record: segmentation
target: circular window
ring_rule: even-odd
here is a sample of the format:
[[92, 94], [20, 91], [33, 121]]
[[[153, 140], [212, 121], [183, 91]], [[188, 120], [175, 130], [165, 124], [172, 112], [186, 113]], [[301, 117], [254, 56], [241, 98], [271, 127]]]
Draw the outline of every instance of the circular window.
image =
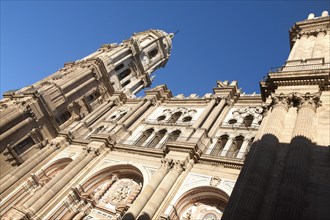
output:
[[191, 116], [187, 116], [183, 118], [182, 121], [185, 122], [189, 122], [193, 119], [192, 118]]
[[237, 123], [237, 120], [235, 119], [231, 119], [227, 122], [230, 124], [234, 124]]
[[163, 116], [159, 116], [157, 119], [157, 121], [161, 121], [165, 120], [166, 116], [162, 115]]

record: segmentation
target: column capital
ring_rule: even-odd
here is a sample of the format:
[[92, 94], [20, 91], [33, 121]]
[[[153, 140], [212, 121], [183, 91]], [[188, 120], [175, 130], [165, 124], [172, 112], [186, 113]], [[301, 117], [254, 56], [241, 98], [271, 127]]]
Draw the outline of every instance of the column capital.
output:
[[303, 108], [307, 107], [313, 109], [311, 110], [316, 111], [317, 107], [321, 106], [321, 102], [322, 103], [320, 99], [321, 92], [311, 94], [311, 93], [308, 92], [304, 94], [296, 93], [294, 93], [293, 96], [294, 101], [296, 101], [296, 106], [297, 104], [298, 111], [302, 108]]
[[179, 173], [181, 173], [184, 169], [183, 163], [179, 160], [177, 160], [173, 162], [173, 169], [175, 170]]
[[87, 146], [82, 149], [88, 154], [90, 154], [90, 153], [95, 157], [99, 155], [100, 155], [100, 150], [92, 147]]
[[162, 168], [166, 170], [168, 170], [172, 167], [173, 163], [173, 160], [171, 159], [166, 158], [162, 158], [161, 163], [161, 167], [159, 168]]
[[280, 106], [284, 108], [288, 111], [289, 107], [290, 107], [291, 99], [292, 94], [284, 94], [282, 93], [278, 94], [272, 93], [271, 95], [272, 101], [271, 106], [273, 106], [273, 108]]

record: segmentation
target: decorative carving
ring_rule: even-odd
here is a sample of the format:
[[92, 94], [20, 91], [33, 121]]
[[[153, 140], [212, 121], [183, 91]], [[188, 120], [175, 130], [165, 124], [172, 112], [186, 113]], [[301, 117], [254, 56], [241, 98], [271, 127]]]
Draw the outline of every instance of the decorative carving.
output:
[[245, 117], [250, 115], [253, 116], [251, 123], [249, 126], [253, 125], [254, 126], [258, 126], [261, 122], [263, 118], [264, 108], [261, 106], [254, 106], [256, 107], [252, 107], [238, 108], [233, 111], [232, 112], [232, 117], [229, 118], [228, 123], [232, 125], [238, 123], [237, 125], [241, 125], [240, 124], [245, 122]]
[[321, 106], [322, 101], [321, 103], [320, 97], [321, 93], [316, 93], [312, 94], [308, 92], [307, 93], [303, 95], [303, 94], [294, 93], [293, 96], [293, 98], [297, 100], [297, 104], [298, 110], [302, 108], [303, 107], [307, 107], [312, 108], [315, 112], [317, 108], [317, 107]]
[[173, 163], [173, 160], [172, 159], [162, 158], [161, 161], [161, 168], [168, 170], [172, 167]]
[[215, 187], [219, 185], [221, 181], [221, 178], [217, 177], [211, 177], [210, 182], [210, 186], [215, 186]]
[[280, 95], [275, 95], [273, 92], [271, 95], [272, 100], [272, 104], [270, 105], [275, 106], [281, 106], [285, 108], [287, 110], [289, 109], [291, 101], [291, 97], [290, 96], [292, 95], [286, 95], [282, 93], [278, 94]]
[[133, 201], [140, 191], [142, 187], [142, 183], [138, 183], [131, 179], [120, 179], [107, 190], [102, 197], [100, 201], [102, 206], [111, 208], [112, 207], [120, 208], [120, 209], [124, 210], [127, 206], [129, 204]]
[[273, 103], [271, 104], [275, 105], [279, 105], [283, 106], [288, 110], [289, 107], [296, 107], [299, 109], [298, 110], [303, 107], [309, 107], [313, 109], [315, 111], [317, 107], [321, 105], [320, 95], [322, 94], [320, 92], [312, 94], [308, 92], [304, 94], [296, 92], [293, 92], [288, 94], [284, 94], [282, 93], [278, 95], [272, 94]]
[[173, 165], [173, 169], [180, 173], [181, 173], [184, 169], [182, 162], [179, 160], [175, 160], [177, 161], [174, 161]]
[[117, 121], [130, 111], [133, 108], [129, 107], [120, 107], [117, 111], [112, 114], [111, 115], [107, 120], [110, 121], [115, 122]]
[[201, 219], [206, 220], [213, 220], [220, 219], [222, 215], [222, 212], [215, 206], [208, 205], [201, 202], [196, 202], [187, 209], [182, 215], [180, 219], [185, 220]]

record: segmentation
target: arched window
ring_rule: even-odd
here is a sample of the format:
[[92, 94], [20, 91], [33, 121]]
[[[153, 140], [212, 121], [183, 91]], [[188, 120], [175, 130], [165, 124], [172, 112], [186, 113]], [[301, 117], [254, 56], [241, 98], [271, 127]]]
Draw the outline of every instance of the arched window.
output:
[[69, 111], [65, 111], [65, 112], [56, 117], [55, 119], [58, 124], [58, 125], [62, 125], [63, 124], [68, 120], [71, 118], [71, 113]]
[[175, 131], [173, 131], [170, 135], [168, 141], [174, 141], [178, 139], [181, 133], [181, 131], [177, 130]]
[[244, 139], [245, 138], [241, 135], [236, 137], [235, 137], [232, 145], [227, 155], [229, 157], [236, 157], [243, 143]]
[[227, 135], [222, 135], [218, 140], [211, 152], [210, 154], [215, 156], [219, 155], [224, 148], [228, 140], [229, 136]]
[[97, 91], [96, 91], [92, 93], [87, 96], [86, 95], [86, 100], [89, 104], [90, 103], [92, 102], [100, 96], [100, 93]]
[[16, 153], [18, 156], [22, 154], [35, 144], [35, 143], [31, 137], [29, 137], [25, 138], [25, 139], [14, 146], [13, 149]]
[[118, 71], [124, 67], [124, 64], [122, 63], [120, 64], [119, 65], [115, 67], [115, 71]]
[[156, 48], [152, 50], [148, 53], [149, 60], [150, 59], [151, 59], [155, 57], [158, 53], [158, 49]]
[[96, 134], [97, 134], [106, 129], [104, 125], [99, 126], [98, 129], [97, 127], [93, 133]]
[[165, 130], [167, 129], [163, 129], [163, 130], [158, 131], [155, 136], [152, 140], [147, 146], [147, 147], [151, 148], [156, 147], [157, 144], [160, 143], [160, 142], [165, 135], [167, 131]]
[[142, 145], [152, 134], [154, 130], [155, 129], [150, 128], [152, 129], [149, 129], [144, 132], [143, 133], [136, 143], [134, 144], [137, 146], [142, 146]]
[[187, 116], [183, 118], [182, 121], [183, 122], [189, 122], [193, 119], [192, 118], [191, 116]]
[[158, 117], [157, 120], [157, 121], [161, 121], [165, 120], [166, 116], [164, 115], [162, 115]]
[[128, 76], [131, 72], [131, 69], [129, 68], [120, 73], [119, 73], [118, 77], [120, 81], [121, 80]]
[[128, 80], [122, 84], [122, 87], [124, 87], [128, 85], [128, 84], [132, 81]]
[[182, 114], [182, 112], [178, 112], [174, 113], [171, 117], [168, 122], [171, 123], [176, 123], [178, 119], [179, 119]]
[[250, 127], [251, 126], [254, 119], [255, 118], [251, 115], [249, 115], [245, 117], [244, 120], [244, 124], [246, 127]]
[[237, 123], [237, 120], [235, 119], [230, 119], [228, 122], [228, 124], [233, 124]]

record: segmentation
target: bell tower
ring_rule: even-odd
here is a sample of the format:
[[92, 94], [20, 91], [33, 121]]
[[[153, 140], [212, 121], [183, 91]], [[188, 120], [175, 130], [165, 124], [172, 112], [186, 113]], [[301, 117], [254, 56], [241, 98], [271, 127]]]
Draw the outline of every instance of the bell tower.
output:
[[150, 86], [152, 79], [151, 74], [157, 69], [165, 66], [171, 53], [173, 33], [169, 34], [161, 30], [148, 30], [143, 32], [135, 33], [130, 39], [126, 40], [119, 44], [108, 44], [104, 45], [96, 52], [82, 59], [83, 60], [94, 58], [100, 58], [104, 63], [109, 75], [110, 81], [114, 88], [114, 90], [124, 90], [124, 92], [128, 97], [133, 96], [142, 89]]
[[130, 39], [126, 40], [119, 44], [109, 44], [103, 45], [95, 52], [77, 61], [65, 63], [64, 67], [47, 77], [29, 86], [24, 87], [18, 90], [5, 92], [4, 97], [0, 102], [1, 121], [0, 126], [0, 165], [2, 169], [2, 174], [23, 163], [28, 158], [34, 155], [68, 126], [95, 113], [96, 109], [107, 105], [113, 98], [114, 94], [131, 98], [143, 88], [150, 86], [152, 79], [151, 74], [157, 69], [166, 65], [171, 52], [173, 35], [160, 30], [148, 30], [133, 35]]

